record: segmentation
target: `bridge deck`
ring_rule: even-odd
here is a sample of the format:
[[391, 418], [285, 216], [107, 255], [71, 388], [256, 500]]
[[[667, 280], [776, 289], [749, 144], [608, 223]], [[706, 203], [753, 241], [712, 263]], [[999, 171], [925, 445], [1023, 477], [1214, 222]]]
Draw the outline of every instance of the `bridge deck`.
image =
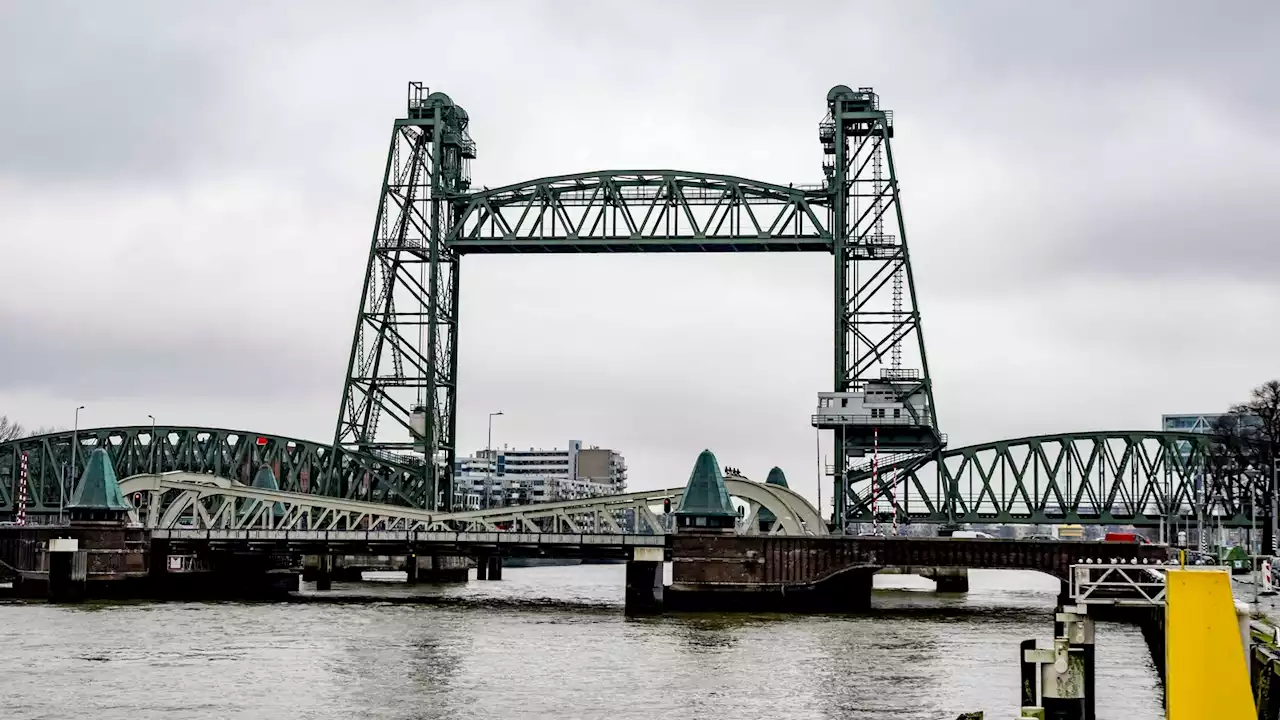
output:
[[301, 530], [224, 530], [158, 529], [151, 531], [152, 540], [168, 540], [170, 551], [214, 549], [254, 549], [280, 552], [358, 554], [374, 551], [380, 554], [398, 554], [455, 551], [465, 554], [481, 549], [512, 556], [605, 557], [626, 558], [634, 547], [667, 547], [666, 536], [607, 533], [440, 532], [425, 531]]

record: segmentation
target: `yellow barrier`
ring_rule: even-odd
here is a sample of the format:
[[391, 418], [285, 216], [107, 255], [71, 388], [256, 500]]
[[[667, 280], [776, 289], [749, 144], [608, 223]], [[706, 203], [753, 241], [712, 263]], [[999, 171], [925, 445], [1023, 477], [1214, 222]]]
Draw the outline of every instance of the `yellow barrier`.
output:
[[1167, 571], [1166, 616], [1166, 678], [1167, 718], [1173, 720], [1254, 720], [1256, 713], [1250, 686], [1248, 667], [1232, 596], [1229, 573], [1219, 569], [1171, 569]]

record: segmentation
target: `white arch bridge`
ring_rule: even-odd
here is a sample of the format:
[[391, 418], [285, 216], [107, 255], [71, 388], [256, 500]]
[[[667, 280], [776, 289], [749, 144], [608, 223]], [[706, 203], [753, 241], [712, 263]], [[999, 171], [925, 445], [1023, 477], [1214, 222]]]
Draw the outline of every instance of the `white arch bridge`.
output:
[[[660, 509], [666, 500], [677, 506], [684, 492], [683, 487], [565, 501], [460, 512], [437, 512], [415, 508], [249, 486], [221, 477], [179, 471], [156, 474], [139, 474], [121, 481], [121, 489], [135, 506], [134, 519], [144, 527], [167, 537], [197, 536], [211, 532], [240, 534], [259, 539], [288, 539], [287, 533], [342, 532], [382, 532], [634, 535], [664, 536], [670, 528]], [[766, 534], [794, 536], [827, 535], [827, 530], [818, 513], [803, 497], [786, 488], [733, 477], [724, 479], [728, 493], [745, 507], [738, 527], [741, 534], [759, 534], [758, 513], [767, 509], [777, 518]]]

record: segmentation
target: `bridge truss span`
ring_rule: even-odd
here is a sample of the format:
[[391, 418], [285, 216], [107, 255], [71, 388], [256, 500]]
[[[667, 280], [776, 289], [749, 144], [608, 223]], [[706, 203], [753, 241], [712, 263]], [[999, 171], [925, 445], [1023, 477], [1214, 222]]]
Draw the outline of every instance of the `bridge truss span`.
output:
[[[677, 504], [683, 495], [684, 487], [540, 504], [451, 513], [254, 487], [215, 476], [182, 472], [136, 475], [121, 482], [122, 491], [136, 504], [134, 520], [150, 530], [299, 532], [309, 531], [430, 532], [478, 532], [634, 535], [662, 535], [669, 531], [669, 522], [656, 511], [666, 501]], [[825, 526], [815, 509], [790, 489], [731, 478], [725, 482], [729, 492], [747, 507], [740, 530], [743, 534], [758, 534], [758, 511], [768, 509], [778, 519], [768, 534], [799, 536], [827, 534]]]
[[1202, 522], [1209, 526], [1246, 527], [1251, 523], [1253, 482], [1215, 452], [1212, 437], [1203, 434], [1143, 431], [1103, 431], [1029, 437], [948, 449], [925, 455], [900, 456], [879, 464], [875, 471], [865, 462], [847, 475], [852, 522], [870, 522], [877, 504], [883, 520], [896, 514], [900, 520], [939, 523], [1070, 523], [1156, 525], [1162, 522]]
[[824, 190], [771, 184], [731, 176], [670, 170], [612, 170], [544, 178], [457, 197], [454, 223], [447, 232], [446, 242], [459, 253], [652, 252], [831, 251], [827, 196]]
[[304, 494], [406, 504], [409, 489], [422, 474], [412, 458], [353, 452], [333, 445], [243, 430], [177, 426], [127, 426], [64, 431], [0, 443], [0, 513], [14, 512], [22, 456], [26, 454], [28, 471], [26, 503], [29, 515], [56, 515], [61, 501], [69, 499], [93, 449], [106, 449], [118, 477], [176, 471], [233, 479], [247, 485], [261, 466], [270, 466], [282, 490]]

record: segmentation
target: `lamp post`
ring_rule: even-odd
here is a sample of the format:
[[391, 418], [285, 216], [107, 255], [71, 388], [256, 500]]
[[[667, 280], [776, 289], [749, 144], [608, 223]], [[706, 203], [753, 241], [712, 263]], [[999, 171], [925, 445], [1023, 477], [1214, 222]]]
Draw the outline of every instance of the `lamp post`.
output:
[[156, 464], [155, 460], [156, 452], [156, 443], [157, 439], [156, 434], [156, 420], [154, 415], [148, 414], [148, 418], [151, 420], [150, 449], [150, 467], [149, 471], [152, 475], [156, 473]]
[[493, 467], [495, 461], [492, 455], [492, 428], [493, 418], [505, 414], [501, 411], [488, 413], [488, 433], [486, 445], [486, 476], [484, 506], [487, 510], [489, 507], [492, 481]]
[[1280, 472], [1280, 460], [1273, 456], [1272, 461], [1272, 478], [1270, 486], [1270, 518], [1272, 546], [1266, 549], [1266, 553], [1273, 556], [1276, 554], [1275, 549], [1278, 543], [1280, 543], [1277, 539], [1277, 477]]
[[[71, 475], [73, 482], [77, 472], [79, 472], [77, 460], [78, 442], [78, 417], [80, 411], [86, 408], [82, 405], [76, 408], [74, 416], [73, 431], [71, 453]], [[65, 505], [65, 480], [60, 483], [60, 506], [59, 521], [62, 522], [63, 509]]]

